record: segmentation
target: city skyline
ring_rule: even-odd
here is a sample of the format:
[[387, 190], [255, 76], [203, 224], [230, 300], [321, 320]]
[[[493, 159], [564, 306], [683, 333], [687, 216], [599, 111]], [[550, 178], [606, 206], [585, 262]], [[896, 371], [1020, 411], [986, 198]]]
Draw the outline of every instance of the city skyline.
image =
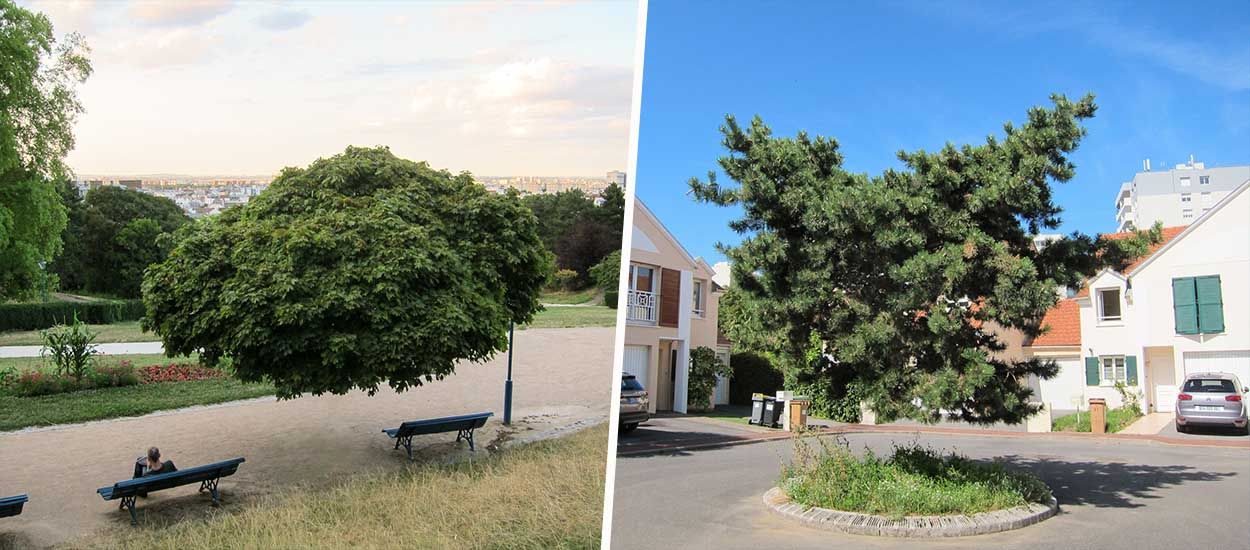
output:
[[66, 162], [77, 174], [275, 175], [287, 166], [301, 166], [340, 153], [348, 146], [388, 146], [398, 156], [429, 163], [434, 168], [477, 174], [601, 174], [626, 165], [636, 12], [633, 3], [565, 4], [335, 4], [241, 3], [214, 0], [181, 4], [23, 1], [50, 16], [56, 36], [79, 31], [89, 44], [94, 72], [79, 93], [86, 111], [75, 128], [76, 146]]

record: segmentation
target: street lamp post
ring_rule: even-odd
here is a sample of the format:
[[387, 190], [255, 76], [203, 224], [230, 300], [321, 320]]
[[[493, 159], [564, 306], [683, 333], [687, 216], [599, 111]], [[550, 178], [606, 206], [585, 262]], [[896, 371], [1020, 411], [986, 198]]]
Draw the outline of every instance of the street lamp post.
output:
[[504, 425], [511, 425], [512, 399], [513, 382], [512, 377], [514, 330], [514, 323], [510, 323], [509, 334], [509, 343], [507, 365], [507, 375], [505, 383], [504, 408]]
[[44, 303], [48, 302], [47, 276], [46, 269], [46, 261], [40, 260], [38, 263], [41, 272], [42, 286], [42, 298]]

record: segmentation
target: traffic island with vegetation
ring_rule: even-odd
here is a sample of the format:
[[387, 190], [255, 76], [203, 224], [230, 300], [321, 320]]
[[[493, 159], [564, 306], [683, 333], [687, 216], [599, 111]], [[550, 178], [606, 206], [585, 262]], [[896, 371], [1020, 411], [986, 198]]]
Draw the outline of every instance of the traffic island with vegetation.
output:
[[895, 447], [891, 455], [882, 457], [868, 450], [861, 457], [852, 453], [844, 442], [830, 444], [818, 438], [819, 445], [808, 444], [805, 439], [796, 442], [794, 462], [783, 469], [780, 486], [791, 500], [804, 506], [898, 518], [910, 516], [967, 515], [1025, 506], [1033, 503], [1046, 504], [1052, 500], [1051, 492], [1044, 483], [1031, 474], [1010, 469], [1001, 462], [979, 462], [951, 453], [944, 453], [917, 445]]
[[422, 464], [410, 466], [400, 473], [363, 475], [331, 490], [297, 490], [260, 500], [232, 513], [224, 513], [202, 520], [148, 524], [137, 530], [128, 526], [101, 535], [100, 545], [124, 548], [182, 548], [187, 550], [217, 548], [223, 540], [242, 548], [379, 548], [399, 545], [416, 548], [600, 548], [607, 428], [605, 424], [561, 439], [539, 442], [509, 449], [481, 460], [451, 464]]

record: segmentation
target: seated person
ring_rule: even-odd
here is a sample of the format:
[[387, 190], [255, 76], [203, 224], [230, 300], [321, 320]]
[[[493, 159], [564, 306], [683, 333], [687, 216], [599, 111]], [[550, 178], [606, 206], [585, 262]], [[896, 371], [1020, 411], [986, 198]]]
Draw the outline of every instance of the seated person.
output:
[[151, 447], [147, 452], [146, 456], [142, 456], [137, 458], [134, 469], [134, 478], [173, 472], [177, 470], [172, 460], [162, 461], [160, 452], [157, 447]]

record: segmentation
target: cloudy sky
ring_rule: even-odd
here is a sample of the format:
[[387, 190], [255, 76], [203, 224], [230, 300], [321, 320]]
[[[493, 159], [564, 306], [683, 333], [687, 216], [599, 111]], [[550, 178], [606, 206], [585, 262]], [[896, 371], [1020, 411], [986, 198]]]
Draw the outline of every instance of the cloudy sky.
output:
[[428, 161], [435, 167], [484, 175], [595, 175], [626, 167], [636, 10], [634, 2], [491, 4], [436, 3], [237, 2], [218, 0], [181, 3], [30, 0], [21, 3], [49, 15], [59, 36], [74, 30], [86, 36], [95, 72], [79, 93], [86, 109], [76, 129], [77, 145], [68, 162], [80, 174], [172, 173], [191, 174], [268, 174], [342, 151], [347, 145], [387, 145], [401, 157]]

